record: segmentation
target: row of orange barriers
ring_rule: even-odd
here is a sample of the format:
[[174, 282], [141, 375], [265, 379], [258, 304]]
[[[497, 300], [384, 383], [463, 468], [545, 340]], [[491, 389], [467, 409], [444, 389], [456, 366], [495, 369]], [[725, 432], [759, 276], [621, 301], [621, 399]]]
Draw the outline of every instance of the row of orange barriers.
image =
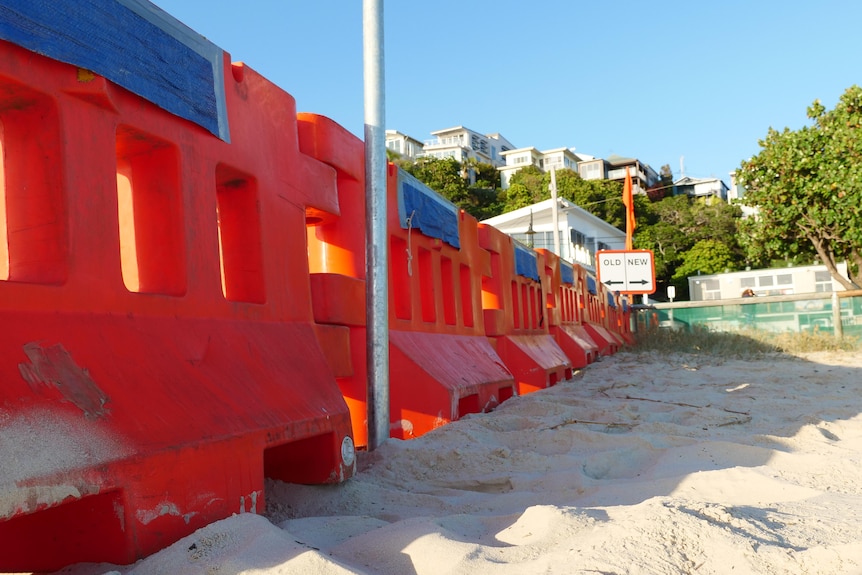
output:
[[[387, 179], [387, 230], [389, 253], [390, 424], [392, 437], [410, 439], [470, 413], [486, 412], [508, 398], [546, 388], [571, 377], [573, 371], [614, 352], [631, 340], [626, 297], [608, 292], [585, 268], [566, 262], [547, 250], [531, 250], [493, 227], [478, 222], [405, 172], [390, 164]], [[310, 276], [316, 323], [350, 328], [350, 353], [352, 368], [336, 376], [352, 414], [354, 439], [361, 447], [367, 444], [367, 378], [365, 352], [365, 205], [363, 169], [364, 143], [328, 118], [311, 114], [299, 114], [300, 149], [335, 169], [338, 176], [338, 211], [309, 210], [307, 215]]]
[[[223, 57], [224, 94], [230, 143], [91, 72], [0, 40], [0, 239], [0, 408], [0, 571], [44, 571], [81, 561], [132, 562], [211, 522], [238, 512], [262, 512], [265, 477], [303, 483], [339, 483], [355, 473], [354, 445], [367, 444], [364, 144], [329, 118], [296, 112], [293, 98], [247, 67]], [[422, 184], [390, 164], [388, 174], [389, 309], [391, 437], [410, 439], [468, 414], [489, 411], [506, 399], [552, 386], [631, 340], [626, 299], [606, 291], [586, 270], [543, 250], [530, 250], [446, 202]]]

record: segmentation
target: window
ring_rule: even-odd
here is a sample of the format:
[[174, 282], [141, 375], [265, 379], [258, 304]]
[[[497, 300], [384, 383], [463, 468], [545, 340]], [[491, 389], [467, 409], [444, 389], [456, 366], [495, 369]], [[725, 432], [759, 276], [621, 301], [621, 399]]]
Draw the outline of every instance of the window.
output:
[[815, 292], [830, 292], [834, 291], [833, 287], [831, 274], [828, 271], [823, 270], [819, 271], [815, 271]]
[[585, 246], [586, 244], [587, 238], [585, 234], [571, 227], [570, 232], [570, 240], [572, 244], [579, 246]]
[[703, 296], [703, 300], [716, 300], [721, 299], [720, 285], [720, 281], [716, 279], [711, 279], [707, 280], [702, 280], [701, 287]]

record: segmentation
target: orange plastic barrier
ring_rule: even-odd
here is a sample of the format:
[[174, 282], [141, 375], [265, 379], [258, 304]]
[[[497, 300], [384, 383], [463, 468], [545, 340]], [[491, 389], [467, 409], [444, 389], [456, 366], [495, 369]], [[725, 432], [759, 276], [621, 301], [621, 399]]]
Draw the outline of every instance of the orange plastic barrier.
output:
[[[489, 410], [515, 393], [514, 380], [485, 336], [478, 285], [488, 265], [487, 253], [478, 248], [477, 220], [450, 205], [428, 188], [390, 164], [387, 187], [390, 276], [389, 312], [390, 338], [390, 416], [391, 436], [408, 440], [467, 414]], [[339, 214], [320, 214], [309, 219], [308, 244], [315, 317], [322, 324], [350, 326], [353, 373], [337, 379], [353, 416], [353, 431], [358, 445], [367, 445], [367, 373], [365, 351], [365, 215], [362, 143], [329, 119], [309, 114], [299, 115], [301, 149], [335, 168], [338, 174]], [[436, 229], [444, 220], [452, 226], [446, 230]]]
[[608, 327], [609, 323], [608, 312], [608, 292], [604, 285], [596, 281], [595, 277], [586, 270], [579, 267], [577, 271], [581, 293], [584, 294], [585, 302], [583, 321], [583, 325], [587, 332], [598, 347], [600, 355], [610, 355], [617, 352], [621, 343], [621, 338], [613, 334]]
[[215, 520], [264, 508], [264, 476], [302, 483], [336, 483], [355, 473], [349, 412], [316, 336], [321, 332], [332, 341], [346, 340], [348, 329], [337, 326], [318, 332], [314, 326], [305, 243], [307, 208], [337, 212], [335, 170], [298, 152], [294, 99], [242, 64], [223, 63], [232, 143], [225, 142], [90, 73], [0, 41], [0, 144], [3, 160], [0, 185], [0, 295], [0, 571], [43, 571], [82, 561], [128, 564]]
[[629, 303], [630, 295], [616, 293], [614, 296], [614, 304], [611, 308], [609, 314], [609, 328], [611, 332], [620, 341], [621, 345], [632, 345], [635, 341], [633, 334], [631, 332], [630, 317], [631, 309]]
[[581, 305], [583, 294], [579, 292], [576, 281], [575, 269], [580, 267], [567, 262], [552, 252], [544, 249], [537, 249], [541, 266], [544, 271], [541, 279], [546, 301], [546, 311], [550, 332], [567, 356], [574, 368], [582, 368], [597, 360], [599, 349], [583, 325], [581, 317], [583, 312]]
[[486, 333], [505, 364], [513, 374], [518, 384], [518, 393], [523, 394], [546, 388], [572, 376], [572, 363], [550, 334], [549, 323], [545, 316], [546, 304], [540, 279], [537, 254], [514, 241], [511, 237], [489, 225], [479, 224], [479, 245], [490, 253], [490, 274], [484, 277], [482, 283], [482, 301]]

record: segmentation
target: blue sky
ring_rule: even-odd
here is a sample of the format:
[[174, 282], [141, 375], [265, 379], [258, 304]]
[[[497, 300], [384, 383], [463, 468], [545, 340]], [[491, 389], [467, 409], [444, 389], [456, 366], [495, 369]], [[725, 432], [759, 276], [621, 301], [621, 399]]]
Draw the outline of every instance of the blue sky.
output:
[[[756, 152], [769, 127], [797, 129], [807, 123], [806, 108], [817, 98], [831, 109], [845, 89], [860, 82], [862, 2], [847, 0], [812, 2], [765, 0], [725, 0], [717, 2], [623, 0], [615, 2], [481, 0], [384, 1], [386, 126], [425, 141], [433, 130], [462, 125], [482, 133], [500, 133], [518, 147], [534, 146], [540, 149], [572, 147], [580, 152], [604, 158], [612, 154], [638, 158], [658, 170], [667, 163], [679, 178], [682, 156], [686, 176], [719, 177], [730, 185], [729, 172]], [[363, 123], [362, 0], [154, 0], [158, 6], [256, 70], [295, 97], [298, 110], [326, 115], [361, 138]]]

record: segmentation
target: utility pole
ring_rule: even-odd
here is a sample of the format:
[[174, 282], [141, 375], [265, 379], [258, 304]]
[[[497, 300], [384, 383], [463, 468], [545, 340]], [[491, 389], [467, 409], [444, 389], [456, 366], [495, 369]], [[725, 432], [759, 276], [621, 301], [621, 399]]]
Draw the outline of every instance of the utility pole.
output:
[[562, 257], [559, 235], [559, 214], [557, 194], [556, 175], [556, 170], [554, 165], [551, 169], [551, 176], [550, 189], [552, 201], [552, 220], [554, 244], [554, 253], [561, 257]]

